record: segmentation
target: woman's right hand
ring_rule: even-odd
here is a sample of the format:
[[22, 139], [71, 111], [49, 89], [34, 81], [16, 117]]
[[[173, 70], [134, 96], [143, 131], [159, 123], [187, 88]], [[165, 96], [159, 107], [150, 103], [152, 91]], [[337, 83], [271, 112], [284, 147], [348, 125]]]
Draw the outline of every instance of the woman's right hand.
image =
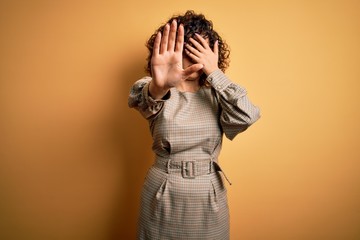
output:
[[[150, 94], [154, 99], [159, 99], [166, 95], [166, 94], [171, 87], [176, 87], [180, 82], [185, 80], [193, 73], [198, 71], [203, 68], [203, 64], [194, 64], [184, 69], [182, 63], [183, 57], [184, 35], [184, 28], [182, 24], [178, 27], [176, 20], [173, 20], [171, 24], [166, 24], [162, 33], [159, 31], [155, 39], [151, 61], [152, 80], [149, 87]], [[175, 36], [177, 31], [177, 37]]]

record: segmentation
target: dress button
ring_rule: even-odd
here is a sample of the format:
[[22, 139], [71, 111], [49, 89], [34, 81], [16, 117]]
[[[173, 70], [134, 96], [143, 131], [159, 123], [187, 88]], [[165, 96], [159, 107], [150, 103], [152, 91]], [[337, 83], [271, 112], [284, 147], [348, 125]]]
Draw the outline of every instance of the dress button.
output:
[[221, 89], [222, 86], [221, 85], [217, 85], [217, 89]]

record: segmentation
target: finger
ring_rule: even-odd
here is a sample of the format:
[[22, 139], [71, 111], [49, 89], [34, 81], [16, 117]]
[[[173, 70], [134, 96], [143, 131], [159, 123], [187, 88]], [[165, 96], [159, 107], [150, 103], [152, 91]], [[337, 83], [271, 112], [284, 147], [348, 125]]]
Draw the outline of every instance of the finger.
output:
[[167, 51], [167, 46], [168, 42], [169, 32], [170, 27], [169, 24], [166, 24], [163, 31], [163, 35], [161, 41], [160, 54], [165, 53], [163, 52]]
[[186, 50], [185, 48], [185, 52], [189, 55], [190, 53], [193, 57], [194, 56], [200, 57], [201, 53], [196, 49], [188, 44], [185, 44]]
[[179, 29], [178, 27], [178, 32], [176, 42], [175, 51], [178, 52], [182, 53], [183, 49], [184, 39], [184, 29], [183, 24], [180, 24]]
[[199, 41], [205, 49], [208, 48], [210, 48], [208, 43], [200, 34], [196, 33], [195, 34], [196, 36]]
[[189, 41], [195, 46], [198, 51], [200, 51], [200, 52], [205, 50], [205, 49], [199, 42], [192, 38], [190, 38]]
[[200, 70], [204, 67], [202, 64], [194, 64], [190, 66], [185, 69], [184, 70], [183, 75], [185, 79], [189, 77], [191, 74]]
[[153, 55], [158, 55], [159, 53], [160, 48], [161, 36], [161, 32], [158, 32], [155, 39], [153, 47]]
[[216, 40], [214, 46], [214, 52], [217, 57], [218, 55], [219, 49], [218, 40]]
[[175, 44], [176, 38], [177, 23], [175, 19], [174, 19], [171, 24], [170, 29], [169, 39], [167, 49], [169, 51], [174, 51]]
[[190, 50], [185, 49], [185, 52], [189, 58], [193, 60], [195, 62], [199, 62], [200, 58], [198, 57], [194, 54], [189, 51]]

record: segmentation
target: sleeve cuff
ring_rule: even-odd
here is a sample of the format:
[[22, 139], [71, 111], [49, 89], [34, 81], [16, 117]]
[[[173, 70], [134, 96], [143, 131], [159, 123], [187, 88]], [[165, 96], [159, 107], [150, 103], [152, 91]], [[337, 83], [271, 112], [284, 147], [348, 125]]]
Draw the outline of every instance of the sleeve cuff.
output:
[[210, 84], [216, 91], [222, 91], [225, 89], [232, 83], [230, 79], [228, 79], [226, 75], [219, 69], [215, 70], [215, 71], [208, 75], [206, 79]]

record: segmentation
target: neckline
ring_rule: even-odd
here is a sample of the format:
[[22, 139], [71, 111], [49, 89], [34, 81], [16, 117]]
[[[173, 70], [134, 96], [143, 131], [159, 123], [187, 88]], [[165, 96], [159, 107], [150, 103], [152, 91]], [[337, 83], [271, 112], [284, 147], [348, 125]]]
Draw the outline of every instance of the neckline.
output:
[[178, 89], [175, 87], [176, 91], [182, 94], [187, 94], [194, 95], [200, 92], [201, 92], [201, 91], [203, 88], [203, 86], [200, 86], [198, 90], [197, 88], [197, 90], [193, 92], [189, 91], [182, 91]]

